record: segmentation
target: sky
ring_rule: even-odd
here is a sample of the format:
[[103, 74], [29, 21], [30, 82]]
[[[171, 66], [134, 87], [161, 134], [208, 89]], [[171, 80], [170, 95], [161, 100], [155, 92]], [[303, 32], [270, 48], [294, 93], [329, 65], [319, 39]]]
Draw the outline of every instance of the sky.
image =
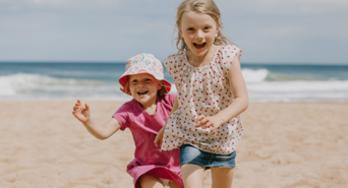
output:
[[[0, 0], [0, 61], [102, 61], [111, 62], [124, 61], [137, 53], [144, 52], [152, 53], [161, 59], [176, 52], [176, 35], [175, 20], [176, 8], [180, 2], [179, 0], [38, 0]], [[243, 49], [242, 61], [252, 63], [308, 63], [331, 64], [348, 64], [348, 0], [215, 0], [222, 14], [223, 32], [236, 44]]]

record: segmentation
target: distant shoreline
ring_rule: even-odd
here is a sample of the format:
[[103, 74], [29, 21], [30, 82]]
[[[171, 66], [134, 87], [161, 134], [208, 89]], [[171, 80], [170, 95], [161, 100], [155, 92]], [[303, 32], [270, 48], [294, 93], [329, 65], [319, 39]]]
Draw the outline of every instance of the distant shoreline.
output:
[[[18, 63], [4, 63], [0, 64], [0, 99], [55, 99], [60, 98], [64, 99], [74, 97], [113, 99], [114, 98], [123, 98], [124, 94], [120, 91], [119, 86], [118, 79], [124, 71], [125, 67], [125, 63], [95, 63], [71, 62], [59, 63], [55, 62], [47, 63], [28, 62], [24, 63], [16, 62]], [[245, 79], [247, 85], [250, 98], [253, 101], [277, 101], [281, 102], [304, 101], [348, 101], [348, 65], [341, 66], [327, 65], [300, 65], [242, 64], [242, 73]], [[167, 71], [165, 71], [165, 79], [174, 84], [173, 80]], [[175, 86], [171, 91], [176, 92]]]
[[[26, 61], [18, 60], [10, 60], [8, 61], [4, 60], [0, 60], [0, 64], [10, 64], [14, 63], [19, 64], [23, 63], [26, 64], [50, 64], [48, 63], [57, 64], [67, 64], [71, 63], [78, 64], [92, 64], [96, 63], [105, 64], [126, 64], [128, 60], [119, 60], [111, 61], [99, 60], [101, 61], [95, 60], [92, 61], [88, 60], [56, 60], [58, 61], [52, 60], [36, 60], [38, 61], [32, 60], [24, 60]], [[257, 66], [258, 65], [265, 66], [263, 65], [276, 66], [341, 66], [346, 67], [348, 66], [348, 62], [346, 63], [337, 63], [317, 62], [247, 62], [243, 61], [242, 60], [241, 65]]]

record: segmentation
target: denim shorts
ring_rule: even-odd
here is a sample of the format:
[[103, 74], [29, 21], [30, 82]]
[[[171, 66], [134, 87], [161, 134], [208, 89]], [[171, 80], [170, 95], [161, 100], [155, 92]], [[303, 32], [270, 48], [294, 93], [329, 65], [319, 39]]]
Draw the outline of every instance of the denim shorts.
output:
[[216, 154], [203, 151], [193, 146], [188, 144], [185, 144], [180, 147], [180, 164], [181, 166], [185, 164], [192, 164], [200, 166], [206, 169], [208, 169], [214, 167], [234, 168], [236, 166], [235, 161], [236, 157], [236, 153], [235, 151], [229, 154], [223, 155], [225, 154]]

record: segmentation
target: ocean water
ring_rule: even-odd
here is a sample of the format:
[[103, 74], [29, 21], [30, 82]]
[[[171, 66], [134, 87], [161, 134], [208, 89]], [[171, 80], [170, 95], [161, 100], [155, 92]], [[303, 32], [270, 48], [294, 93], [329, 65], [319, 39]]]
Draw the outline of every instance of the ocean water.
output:
[[[93, 63], [45, 62], [38, 63], [34, 62], [2, 62], [0, 65], [0, 100], [21, 100], [44, 99], [98, 99], [102, 100], [107, 99], [114, 99], [118, 100], [129, 99], [129, 97], [121, 92], [117, 81], [119, 76], [124, 72], [125, 63], [105, 63], [97, 62]], [[242, 63], [242, 71], [246, 81], [251, 101], [278, 101], [282, 102], [303, 101], [348, 101], [348, 65], [292, 65], [252, 64]], [[166, 79], [173, 82], [169, 75], [166, 73]], [[176, 92], [174, 87], [172, 92]]]

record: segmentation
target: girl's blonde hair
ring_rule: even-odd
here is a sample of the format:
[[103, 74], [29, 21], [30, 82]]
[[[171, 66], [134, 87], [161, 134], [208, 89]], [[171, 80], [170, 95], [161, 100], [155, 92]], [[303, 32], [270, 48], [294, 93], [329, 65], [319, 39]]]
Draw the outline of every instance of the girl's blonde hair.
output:
[[186, 44], [182, 38], [180, 29], [182, 16], [186, 12], [192, 11], [196, 13], [205, 14], [206, 14], [212, 17], [215, 21], [217, 25], [218, 33], [217, 37], [215, 39], [214, 44], [217, 45], [227, 44], [231, 42], [225, 37], [221, 31], [222, 27], [222, 24], [220, 11], [216, 5], [213, 0], [183, 0], [179, 6], [177, 10], [176, 21], [176, 26], [178, 30], [177, 42], [176, 43], [177, 47], [179, 50], [183, 50], [187, 48]]

